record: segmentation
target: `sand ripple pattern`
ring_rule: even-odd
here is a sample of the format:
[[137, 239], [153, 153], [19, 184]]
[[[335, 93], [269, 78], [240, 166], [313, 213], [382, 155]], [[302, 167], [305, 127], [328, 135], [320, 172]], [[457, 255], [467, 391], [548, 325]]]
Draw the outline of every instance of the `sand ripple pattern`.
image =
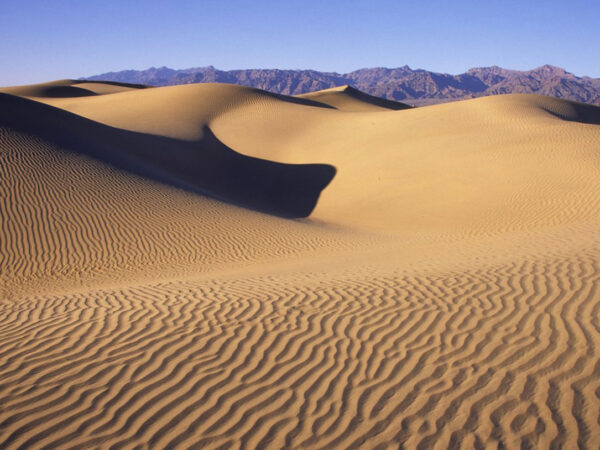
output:
[[63, 279], [69, 285], [86, 282], [91, 277], [108, 279], [112, 285], [119, 279], [127, 281], [136, 276], [169, 278], [175, 274], [214, 271], [218, 265], [247, 264], [266, 259], [281, 259], [328, 248], [338, 251], [352, 243], [347, 234], [333, 233], [299, 221], [286, 220], [232, 206], [140, 177], [84, 156], [69, 152], [35, 137], [0, 127], [0, 293], [5, 299], [20, 296], [29, 289], [44, 292], [55, 291]]
[[506, 265], [452, 273], [376, 276], [313, 274], [303, 273], [238, 279], [225, 278], [166, 283], [52, 298], [35, 297], [0, 303], [0, 448], [131, 448], [144, 445], [160, 448], [376, 448], [484, 448], [489, 446], [515, 448], [597, 448], [600, 443], [599, 409], [600, 395], [600, 271], [598, 253], [560, 259], [526, 259]]

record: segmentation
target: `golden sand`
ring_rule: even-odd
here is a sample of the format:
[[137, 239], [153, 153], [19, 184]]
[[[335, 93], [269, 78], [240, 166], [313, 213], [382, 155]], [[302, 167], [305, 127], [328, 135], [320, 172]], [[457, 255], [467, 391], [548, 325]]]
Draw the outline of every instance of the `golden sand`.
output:
[[139, 86], [63, 80], [47, 84], [0, 89], [0, 354], [0, 448], [493, 448], [599, 448], [600, 436], [600, 108], [535, 95], [506, 95], [411, 109], [379, 102], [345, 87], [292, 98], [234, 85], [202, 84], [143, 89]]

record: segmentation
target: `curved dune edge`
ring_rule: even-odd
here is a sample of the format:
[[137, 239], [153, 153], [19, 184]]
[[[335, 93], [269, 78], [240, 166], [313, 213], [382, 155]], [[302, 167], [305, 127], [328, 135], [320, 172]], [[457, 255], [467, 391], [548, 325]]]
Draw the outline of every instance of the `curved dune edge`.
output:
[[363, 92], [348, 85], [297, 95], [296, 97], [313, 100], [324, 103], [343, 111], [360, 112], [384, 111], [409, 109], [412, 107], [407, 104], [370, 95]]
[[30, 97], [47, 98], [81, 97], [88, 96], [100, 95], [150, 88], [148, 86], [137, 84], [114, 82], [105, 81], [101, 82], [91, 82], [80, 80], [66, 79], [43, 83], [28, 85], [8, 87], [0, 87], [0, 93], [4, 93], [13, 95]]
[[0, 94], [0, 125], [12, 127], [20, 131], [27, 132], [69, 149], [87, 154], [139, 174], [246, 207], [290, 218], [307, 217], [314, 208], [321, 192], [335, 175], [335, 168], [324, 164], [289, 165], [263, 160], [238, 154], [220, 142], [208, 127], [204, 127], [202, 140], [192, 143], [111, 128], [56, 108], [7, 94]]
[[[12, 119], [0, 109], [7, 123], [29, 120], [22, 128], [0, 128], [0, 448], [599, 448], [600, 385], [600, 128], [593, 123], [600, 109], [580, 110], [577, 104], [534, 96], [506, 96], [402, 111], [352, 112], [283, 101], [240, 87], [192, 86], [45, 100], [82, 116], [51, 113], [82, 134], [79, 151], [41, 133], [48, 109], [17, 99], [24, 115]], [[218, 137], [221, 144], [250, 156], [292, 165], [300, 161], [329, 162], [340, 170], [321, 195], [311, 220], [288, 220], [228, 204], [135, 174], [91, 156], [89, 152], [136, 148], [146, 156], [143, 142], [175, 144], [181, 151]], [[141, 110], [152, 112], [148, 122], [139, 118]], [[168, 128], [188, 118], [178, 130]]]

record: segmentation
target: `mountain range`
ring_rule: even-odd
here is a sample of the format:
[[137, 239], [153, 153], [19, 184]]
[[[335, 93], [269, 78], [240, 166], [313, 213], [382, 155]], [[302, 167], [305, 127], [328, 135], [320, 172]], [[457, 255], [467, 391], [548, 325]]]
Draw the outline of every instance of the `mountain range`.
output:
[[417, 106], [492, 95], [514, 93], [532, 93], [600, 105], [600, 79], [576, 76], [559, 67], [546, 65], [527, 71], [508, 70], [497, 66], [473, 68], [462, 74], [454, 75], [433, 72], [421, 69], [412, 69], [407, 65], [397, 68], [365, 68], [344, 74], [306, 70], [250, 69], [223, 71], [211, 66], [177, 70], [165, 67], [104, 73], [82, 79], [110, 81], [160, 86], [200, 83], [230, 83], [253, 87], [285, 95], [296, 95], [343, 85], [349, 85], [371, 95], [412, 104]]

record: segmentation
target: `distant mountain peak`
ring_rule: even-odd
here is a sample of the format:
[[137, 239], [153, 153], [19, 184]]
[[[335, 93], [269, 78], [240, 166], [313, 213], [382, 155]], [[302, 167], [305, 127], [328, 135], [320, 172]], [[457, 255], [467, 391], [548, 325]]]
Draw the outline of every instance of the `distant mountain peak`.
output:
[[551, 76], [573, 76], [569, 71], [568, 73], [565, 69], [552, 65], [547, 64], [532, 70], [531, 72], [543, 73], [543, 74]]
[[568, 73], [563, 68], [556, 66], [548, 64], [545, 64], [533, 70], [541, 70], [548, 71], [559, 72]]
[[468, 69], [466, 73], [476, 72], [481, 71], [496, 72], [494, 73], [503, 72], [515, 72], [515, 71], [507, 69], [505, 69], [499, 66], [495, 65], [491, 66], [487, 66], [479, 67]]

